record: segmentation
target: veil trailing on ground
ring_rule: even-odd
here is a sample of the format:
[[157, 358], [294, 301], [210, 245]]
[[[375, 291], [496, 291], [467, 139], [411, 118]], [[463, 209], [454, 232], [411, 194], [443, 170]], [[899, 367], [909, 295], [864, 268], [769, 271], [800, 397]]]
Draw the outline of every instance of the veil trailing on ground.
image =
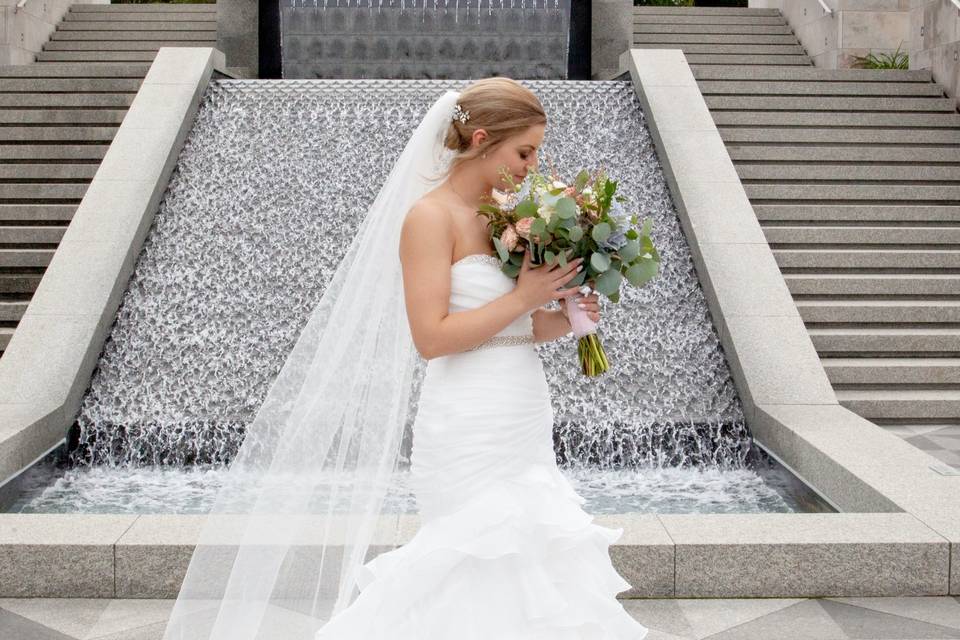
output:
[[430, 107], [410, 138], [360, 225], [359, 230], [249, 427], [210, 513], [206, 517], [164, 634], [164, 640], [312, 640], [317, 628], [350, 604], [369, 576], [362, 565], [369, 560], [368, 551], [395, 548], [403, 518], [385, 507], [385, 497], [395, 486], [395, 473], [408, 416], [417, 358], [406, 315], [398, 250], [404, 213], [428, 188], [453, 155], [441, 144], [460, 93], [448, 90]]

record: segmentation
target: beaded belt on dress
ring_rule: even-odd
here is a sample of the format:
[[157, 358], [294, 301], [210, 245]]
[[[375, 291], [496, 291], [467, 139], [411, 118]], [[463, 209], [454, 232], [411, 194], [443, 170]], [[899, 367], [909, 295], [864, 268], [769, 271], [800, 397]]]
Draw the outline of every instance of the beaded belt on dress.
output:
[[534, 344], [534, 337], [531, 333], [524, 335], [517, 335], [495, 336], [476, 346], [465, 351], [473, 351], [486, 348], [511, 345]]

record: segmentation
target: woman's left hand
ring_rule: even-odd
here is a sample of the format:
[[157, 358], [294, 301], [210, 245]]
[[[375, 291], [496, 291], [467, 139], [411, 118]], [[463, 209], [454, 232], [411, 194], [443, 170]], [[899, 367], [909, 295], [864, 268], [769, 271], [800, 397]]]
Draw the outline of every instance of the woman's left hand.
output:
[[575, 289], [571, 295], [560, 299], [560, 310], [569, 321], [569, 317], [566, 306], [568, 304], [579, 304], [587, 312], [587, 316], [595, 323], [600, 321], [600, 314], [599, 297], [597, 293], [593, 292], [585, 296]]

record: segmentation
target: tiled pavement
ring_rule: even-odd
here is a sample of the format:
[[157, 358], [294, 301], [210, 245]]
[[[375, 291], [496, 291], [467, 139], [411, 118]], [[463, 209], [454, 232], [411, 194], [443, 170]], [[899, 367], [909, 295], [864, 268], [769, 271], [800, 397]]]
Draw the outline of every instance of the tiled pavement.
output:
[[[960, 639], [960, 597], [939, 597], [779, 599], [641, 599], [621, 601], [629, 612], [651, 630], [646, 640], [846, 640], [901, 640]], [[160, 640], [173, 600], [39, 599], [0, 599], [0, 640]]]
[[946, 463], [960, 470], [960, 425], [933, 425], [910, 425], [906, 426], [884, 425], [883, 428], [896, 434], [915, 446]]

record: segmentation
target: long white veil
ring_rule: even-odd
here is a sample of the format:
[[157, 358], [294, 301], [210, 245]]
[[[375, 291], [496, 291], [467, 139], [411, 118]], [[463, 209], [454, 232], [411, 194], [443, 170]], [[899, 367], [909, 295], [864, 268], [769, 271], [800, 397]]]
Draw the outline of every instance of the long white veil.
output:
[[317, 628], [351, 603], [367, 577], [362, 565], [372, 557], [366, 554], [396, 547], [401, 517], [384, 508], [386, 494], [393, 488], [418, 356], [409, 333], [398, 250], [402, 221], [411, 204], [426, 192], [452, 155], [441, 144], [459, 94], [448, 90], [430, 107], [400, 155], [252, 422], [209, 515], [203, 519], [202, 530], [163, 636], [164, 640], [312, 640]]

